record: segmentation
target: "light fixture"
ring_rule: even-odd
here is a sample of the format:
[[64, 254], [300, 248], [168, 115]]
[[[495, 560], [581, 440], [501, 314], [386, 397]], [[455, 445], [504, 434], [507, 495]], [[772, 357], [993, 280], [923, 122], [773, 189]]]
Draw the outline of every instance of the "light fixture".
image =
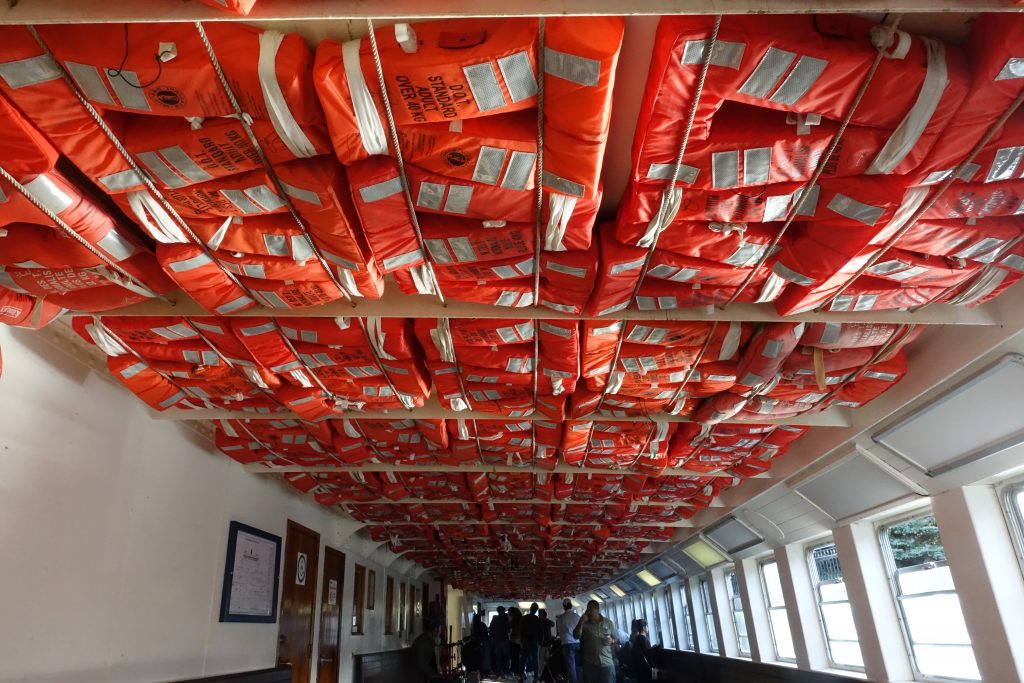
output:
[[728, 561], [728, 558], [706, 541], [699, 537], [682, 547], [683, 552], [704, 569], [706, 569]]
[[1024, 442], [1024, 413], [1019, 408], [1021, 388], [1024, 384], [1024, 355], [1008, 354], [975, 376], [961, 383], [902, 420], [872, 436], [874, 441], [933, 478], [955, 468], [990, 457]]
[[546, 609], [546, 603], [543, 601], [519, 601], [518, 604], [519, 608], [525, 611], [529, 610], [532, 604], [536, 603], [540, 609]]
[[857, 517], [917, 494], [889, 467], [868, 454], [858, 452], [815, 477], [797, 485], [794, 490], [837, 522], [852, 521]]
[[603, 599], [600, 597], [595, 593], [590, 593], [589, 598], [599, 603], [603, 603]]
[[626, 597], [626, 592], [624, 591], [615, 584], [610, 584], [609, 589], [619, 597]]
[[759, 544], [764, 541], [763, 537], [735, 517], [730, 515], [723, 520], [708, 527], [703, 531], [704, 535], [727, 553], [731, 555]]
[[650, 587], [658, 586], [662, 583], [660, 579], [647, 569], [640, 570], [636, 576]]

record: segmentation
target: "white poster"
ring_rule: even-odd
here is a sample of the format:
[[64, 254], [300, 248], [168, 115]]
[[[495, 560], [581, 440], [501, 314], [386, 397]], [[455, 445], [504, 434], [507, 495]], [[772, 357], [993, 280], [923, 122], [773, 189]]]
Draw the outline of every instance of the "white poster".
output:
[[302, 586], [306, 585], [307, 564], [308, 562], [306, 554], [299, 552], [297, 555], [296, 570], [296, 584]]
[[238, 530], [233, 561], [231, 589], [228, 613], [234, 615], [270, 617], [274, 612], [274, 587], [277, 544], [273, 541]]
[[334, 579], [329, 580], [328, 593], [328, 605], [332, 606], [337, 605], [338, 581]]

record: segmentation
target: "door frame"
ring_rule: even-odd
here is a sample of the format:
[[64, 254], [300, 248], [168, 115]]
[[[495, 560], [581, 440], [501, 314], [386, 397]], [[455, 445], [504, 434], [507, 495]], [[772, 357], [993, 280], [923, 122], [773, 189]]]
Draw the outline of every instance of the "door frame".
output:
[[[285, 557], [283, 562], [281, 600], [279, 611], [280, 618], [278, 630], [278, 662], [281, 662], [281, 628], [284, 624], [286, 595], [294, 605], [295, 573], [291, 558], [298, 552], [298, 548], [290, 542], [298, 543], [298, 536], [309, 536], [316, 540], [315, 550], [317, 557], [307, 558], [307, 571], [306, 586], [312, 581], [312, 603], [308, 618], [309, 643], [305, 650], [306, 669], [310, 675], [311, 680], [314, 669], [314, 648], [318, 645], [316, 636], [316, 624], [314, 619], [317, 603], [320, 574], [319, 570], [321, 537], [319, 533], [288, 518], [286, 527], [285, 544]], [[294, 683], [298, 669], [295, 665], [293, 654], [289, 643], [286, 653], [291, 663]], [[294, 620], [299, 620], [298, 613], [289, 617]]]
[[337, 656], [334, 661], [335, 669], [339, 677], [341, 672], [341, 662], [342, 646], [345, 624], [343, 609], [344, 603], [343, 598], [347, 565], [347, 558], [345, 553], [325, 544], [324, 549], [321, 574], [322, 578], [320, 596], [320, 636], [317, 648], [317, 675], [316, 680], [320, 683], [325, 683], [327, 679], [321, 676], [321, 669], [324, 665], [321, 655], [323, 651], [325, 628], [324, 630], [325, 608], [328, 604], [330, 578], [327, 573], [327, 562], [329, 556], [336, 556], [340, 558], [341, 564], [341, 575], [336, 595], [338, 615], [337, 643], [335, 643], [337, 650]]

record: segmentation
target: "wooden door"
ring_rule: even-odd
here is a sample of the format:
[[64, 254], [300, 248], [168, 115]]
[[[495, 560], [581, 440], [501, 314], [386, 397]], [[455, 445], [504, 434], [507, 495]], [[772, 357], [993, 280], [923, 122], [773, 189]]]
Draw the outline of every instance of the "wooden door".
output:
[[292, 683], [308, 683], [311, 679], [315, 604], [317, 588], [320, 538], [317, 533], [290, 520], [287, 525], [281, 610], [278, 644], [278, 665], [290, 664], [292, 668]]
[[342, 600], [345, 566], [345, 554], [329, 547], [325, 547], [321, 603], [320, 643], [319, 648], [317, 682], [322, 683], [334, 683], [339, 680], [342, 630]]

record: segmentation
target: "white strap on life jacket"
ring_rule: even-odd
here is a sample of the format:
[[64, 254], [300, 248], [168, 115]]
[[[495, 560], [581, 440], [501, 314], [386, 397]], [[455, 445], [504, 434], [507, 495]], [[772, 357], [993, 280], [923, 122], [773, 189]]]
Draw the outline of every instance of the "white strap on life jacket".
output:
[[181, 243], [190, 243], [189, 239], [177, 224], [152, 195], [146, 190], [129, 192], [127, 196], [130, 207], [144, 230], [157, 242], [168, 244]]
[[374, 101], [363, 76], [359, 54], [361, 41], [357, 39], [342, 44], [342, 57], [352, 105], [364, 150], [369, 155], [388, 155], [387, 135]]
[[926, 74], [915, 102], [902, 121], [878, 153], [865, 173], [869, 175], [887, 174], [892, 172], [915, 147], [937, 108], [949, 81], [943, 42], [926, 38], [921, 38], [926, 54]]
[[549, 214], [545, 236], [544, 251], [566, 251], [564, 240], [568, 222], [571, 218], [578, 198], [555, 193], [549, 193]]
[[317, 155], [317, 150], [293, 116], [277, 79], [276, 68], [276, 57], [284, 38], [282, 33], [275, 31], [264, 31], [259, 39], [258, 75], [264, 100], [272, 125], [289, 151], [297, 158], [309, 158]]

